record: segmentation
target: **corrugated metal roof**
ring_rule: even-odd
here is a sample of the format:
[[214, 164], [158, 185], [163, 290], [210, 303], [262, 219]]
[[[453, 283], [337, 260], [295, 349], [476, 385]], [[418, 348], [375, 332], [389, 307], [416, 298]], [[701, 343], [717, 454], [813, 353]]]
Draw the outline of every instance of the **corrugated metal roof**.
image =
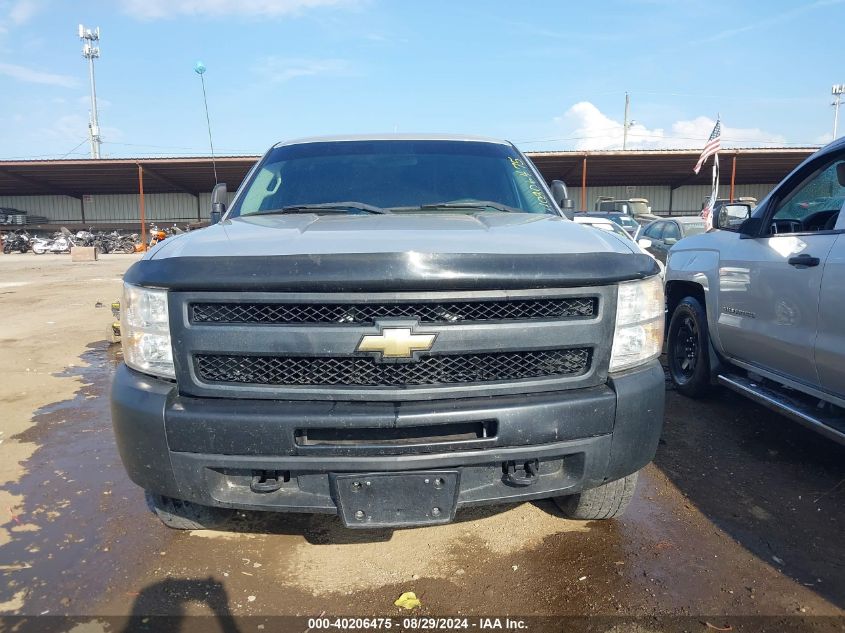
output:
[[[149, 193], [189, 193], [193, 195], [210, 190], [215, 185], [211, 158], [207, 157], [145, 158], [0, 161], [0, 195], [67, 195], [79, 198], [87, 194], [138, 193], [138, 165], [144, 166], [144, 190]], [[589, 151], [527, 152], [547, 180], [561, 179], [571, 186], [580, 186], [585, 158], [588, 186], [665, 185], [674, 187], [709, 183], [710, 169], [704, 169], [696, 176], [691, 172], [700, 150], [631, 150], [627, 151]], [[753, 148], [723, 150], [720, 154], [722, 165], [722, 181], [728, 183], [734, 155], [737, 161], [736, 184], [777, 183], [817, 148]], [[222, 156], [216, 158], [218, 181], [228, 183], [230, 190], [235, 190], [259, 156]]]

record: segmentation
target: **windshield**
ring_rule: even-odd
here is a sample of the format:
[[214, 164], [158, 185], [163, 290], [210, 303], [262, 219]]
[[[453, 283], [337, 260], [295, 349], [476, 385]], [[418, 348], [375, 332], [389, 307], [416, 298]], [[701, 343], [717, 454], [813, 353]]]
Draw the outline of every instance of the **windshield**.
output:
[[614, 222], [608, 221], [609, 222], [604, 222], [586, 223], [595, 228], [609, 232], [615, 233], [623, 237], [627, 240], [631, 240], [630, 236], [624, 229]]
[[[464, 210], [503, 210], [519, 212], [557, 214], [552, 204], [527, 161], [510, 145], [464, 141], [382, 140], [378, 141], [343, 141], [294, 144], [273, 149], [254, 172], [232, 209], [231, 216], [254, 214], [304, 205], [330, 205], [341, 202], [349, 212], [362, 212], [362, 205], [389, 210], [455, 213]], [[348, 204], [350, 200], [358, 204], [357, 208]], [[448, 202], [448, 208], [437, 207]]]
[[634, 219], [629, 216], [623, 215], [618, 215], [614, 216], [611, 216], [611, 220], [617, 224], [627, 229], [636, 229], [640, 226]]

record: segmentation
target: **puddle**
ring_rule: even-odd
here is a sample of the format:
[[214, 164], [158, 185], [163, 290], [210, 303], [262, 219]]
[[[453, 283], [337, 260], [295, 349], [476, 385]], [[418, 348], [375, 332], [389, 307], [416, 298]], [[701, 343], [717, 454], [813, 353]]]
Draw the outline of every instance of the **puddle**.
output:
[[[40, 447], [23, 463], [25, 473], [20, 480], [3, 487], [10, 493], [21, 496], [23, 501], [14, 508], [2, 508], [3, 528], [9, 532], [9, 541], [0, 547], [0, 566], [5, 581], [0, 586], [0, 604], [14, 605], [19, 612], [29, 614], [80, 613], [90, 598], [107, 590], [110, 580], [132, 565], [132, 551], [122, 553], [116, 566], [114, 551], [123, 548], [129, 550], [126, 532], [120, 527], [147, 515], [141, 491], [127, 479], [118, 458], [111, 428], [108, 393], [111, 378], [119, 361], [119, 347], [102, 342], [90, 345], [81, 358], [83, 366], [71, 367], [57, 375], [61, 377], [77, 377], [83, 382], [73, 398], [42, 407], [33, 415], [33, 426], [15, 437], [18, 441], [35, 443]], [[133, 546], [137, 548], [137, 537], [133, 536]]]

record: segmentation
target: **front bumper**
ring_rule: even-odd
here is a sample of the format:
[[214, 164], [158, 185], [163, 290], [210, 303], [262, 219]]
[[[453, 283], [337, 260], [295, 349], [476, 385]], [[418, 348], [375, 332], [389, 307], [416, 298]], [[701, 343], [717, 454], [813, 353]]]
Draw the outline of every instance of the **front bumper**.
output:
[[[207, 505], [245, 509], [334, 513], [339, 512], [333, 479], [347, 473], [406, 472], [451, 469], [459, 472], [456, 507], [567, 495], [637, 472], [653, 458], [662, 428], [664, 401], [664, 374], [657, 360], [613, 377], [603, 386], [535, 394], [400, 403], [318, 402], [201, 398], [181, 397], [174, 385], [119, 366], [111, 391], [113, 423], [121, 458], [132, 481], [157, 494]], [[385, 429], [482, 421], [495, 429], [495, 435], [472, 442], [457, 442], [415, 447], [353, 444], [303, 445], [296, 439], [303, 429]], [[507, 477], [508, 463], [518, 468], [536, 459], [539, 466], [531, 485], [516, 485]], [[272, 492], [254, 492], [250, 485], [256, 472], [278, 472], [282, 487]]]

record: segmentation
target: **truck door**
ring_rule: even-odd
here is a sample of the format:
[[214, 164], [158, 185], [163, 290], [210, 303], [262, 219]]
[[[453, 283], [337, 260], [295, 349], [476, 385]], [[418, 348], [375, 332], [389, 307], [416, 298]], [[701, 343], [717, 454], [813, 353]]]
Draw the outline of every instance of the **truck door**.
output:
[[[845, 235], [840, 234], [831, 249], [822, 277], [818, 332], [815, 349], [817, 367], [822, 389], [845, 398]], [[845, 232], [845, 214], [840, 213], [837, 225], [838, 230]]]
[[[831, 223], [842, 203], [836, 199], [845, 192], [845, 186], [838, 183], [838, 165], [844, 163], [842, 155], [833, 160], [827, 155], [821, 163], [810, 163], [783, 183], [771, 196], [762, 214], [763, 222], [759, 236], [749, 239], [737, 239], [721, 252], [718, 297], [718, 331], [721, 344], [729, 356], [814, 387], [821, 386], [816, 367], [816, 340], [819, 323], [820, 292], [828, 255], [839, 236]], [[839, 311], [839, 319], [845, 319], [845, 311]]]

